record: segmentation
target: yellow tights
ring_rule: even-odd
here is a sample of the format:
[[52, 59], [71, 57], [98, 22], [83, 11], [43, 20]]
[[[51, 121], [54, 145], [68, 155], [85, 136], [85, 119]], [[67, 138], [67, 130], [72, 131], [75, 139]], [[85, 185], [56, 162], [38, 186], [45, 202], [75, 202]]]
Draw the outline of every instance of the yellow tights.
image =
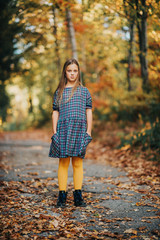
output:
[[[78, 157], [72, 157], [73, 175], [74, 189], [77, 190], [82, 188], [83, 176], [83, 159]], [[68, 173], [68, 169], [70, 161], [70, 157], [66, 158], [60, 158], [59, 161], [58, 176], [59, 190], [62, 191], [66, 191], [67, 185]]]

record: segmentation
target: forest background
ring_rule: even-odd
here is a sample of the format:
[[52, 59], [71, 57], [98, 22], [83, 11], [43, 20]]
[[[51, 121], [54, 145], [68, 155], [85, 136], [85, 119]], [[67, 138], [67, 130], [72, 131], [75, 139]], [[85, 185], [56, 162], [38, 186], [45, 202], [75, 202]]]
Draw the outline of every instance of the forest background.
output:
[[[129, 133], [124, 131], [117, 132], [121, 138], [120, 148], [128, 149], [133, 146], [141, 146], [142, 150], [151, 149], [156, 153], [151, 155], [153, 159], [159, 159], [160, 149], [160, 29], [160, 5], [159, 0], [118, 0], [114, 1], [108, 0], [93, 1], [89, 0], [54, 0], [1, 0], [0, 5], [0, 33], [1, 37], [0, 44], [0, 131], [7, 131], [22, 130], [30, 128], [41, 128], [45, 126], [51, 128], [51, 118], [53, 93], [56, 88], [60, 78], [63, 65], [66, 60], [72, 57], [78, 59], [81, 69], [81, 77], [84, 86], [88, 87], [93, 99], [94, 128], [100, 131], [107, 122], [115, 123], [123, 129], [127, 126], [135, 126]], [[93, 135], [99, 134], [93, 130]]]

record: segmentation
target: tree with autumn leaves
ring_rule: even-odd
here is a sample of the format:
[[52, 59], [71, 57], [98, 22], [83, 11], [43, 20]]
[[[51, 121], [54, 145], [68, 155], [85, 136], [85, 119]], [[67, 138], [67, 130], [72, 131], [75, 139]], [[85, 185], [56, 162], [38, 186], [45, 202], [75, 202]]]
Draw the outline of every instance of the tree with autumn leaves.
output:
[[20, 129], [31, 125], [36, 126], [43, 124], [50, 119], [52, 95], [59, 81], [63, 63], [68, 58], [73, 57], [77, 58], [80, 63], [83, 84], [89, 88], [94, 100], [94, 113], [95, 119], [114, 120], [125, 120], [136, 121], [141, 116], [143, 119], [144, 123], [151, 120], [151, 124], [159, 120], [160, 106], [160, 99], [159, 97], [160, 89], [159, 38], [160, 23], [159, 25], [160, 6], [159, 1], [141, 0], [130, 1], [126, 0], [118, 0], [114, 2], [110, 0], [102, 0], [98, 1], [86, 0], [78, 1], [72, 0], [68, 1], [64, 0], [49, 0], [45, 1], [29, 0], [23, 1], [19, 0], [13, 1], [1, 1], [1, 20], [2, 24], [1, 31], [1, 87], [1, 129], [8, 129], [16, 122], [15, 126]]

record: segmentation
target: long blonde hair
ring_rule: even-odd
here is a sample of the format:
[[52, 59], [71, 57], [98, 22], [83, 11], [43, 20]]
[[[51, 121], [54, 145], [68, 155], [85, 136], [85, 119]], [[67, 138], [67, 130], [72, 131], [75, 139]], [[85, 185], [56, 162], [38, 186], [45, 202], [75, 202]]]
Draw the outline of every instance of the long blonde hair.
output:
[[72, 89], [71, 95], [70, 96], [68, 100], [67, 99], [67, 103], [72, 97], [78, 86], [83, 86], [82, 84], [80, 72], [80, 68], [79, 64], [77, 60], [73, 58], [69, 59], [68, 59], [64, 64], [61, 77], [60, 81], [57, 88], [56, 87], [55, 93], [58, 89], [57, 101], [60, 105], [60, 103], [62, 99], [64, 89], [67, 83], [66, 72], [66, 68], [67, 70], [68, 65], [72, 64], [76, 64], [78, 67], [78, 77], [74, 86]]

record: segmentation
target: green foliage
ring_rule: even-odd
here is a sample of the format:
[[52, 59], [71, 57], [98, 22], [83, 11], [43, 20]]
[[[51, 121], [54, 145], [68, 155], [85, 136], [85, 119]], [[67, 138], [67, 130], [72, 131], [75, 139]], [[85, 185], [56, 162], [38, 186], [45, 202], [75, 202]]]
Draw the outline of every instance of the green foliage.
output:
[[9, 78], [10, 74], [12, 71], [13, 67], [16, 62], [16, 61], [13, 57], [15, 49], [15, 44], [13, 43], [14, 37], [14, 36], [17, 32], [17, 29], [15, 23], [13, 23], [11, 24], [10, 22], [13, 16], [17, 10], [16, 7], [16, 1], [6, 0], [7, 1], [2, 0], [0, 3], [0, 23], [1, 21], [0, 30], [1, 39], [0, 42], [0, 80], [4, 82], [5, 80]]
[[137, 122], [138, 125], [142, 125], [144, 126], [141, 130], [136, 132], [131, 135], [123, 136], [121, 137], [121, 141], [120, 148], [127, 146], [128, 147], [132, 147], [141, 146], [143, 151], [150, 149], [155, 151], [154, 159], [158, 160], [160, 157], [160, 104], [158, 99], [153, 98], [146, 98], [138, 96], [139, 100], [136, 101], [132, 95], [132, 101], [125, 101], [126, 103], [124, 104], [124, 99], [116, 106], [111, 106], [109, 111], [105, 114], [104, 111], [96, 108], [94, 112], [96, 118], [102, 121], [115, 121], [123, 123], [122, 125], [128, 122]]
[[146, 149], [150, 149], [155, 150], [158, 154], [160, 157], [160, 121], [157, 119], [153, 124], [149, 124], [149, 122], [147, 123], [141, 131], [137, 132], [132, 134], [132, 136], [127, 136], [127, 140], [126, 138], [122, 138], [121, 141], [120, 148], [126, 145], [130, 145], [131, 147], [142, 146], [142, 150], [145, 151]]
[[7, 109], [9, 105], [9, 98], [7, 92], [6, 93], [4, 84], [0, 84], [0, 115], [2, 119], [2, 121], [5, 121], [7, 114]]
[[19, 123], [18, 123], [14, 121], [15, 122], [12, 122], [8, 124], [4, 124], [3, 129], [5, 131], [11, 131], [20, 130], [24, 130], [28, 127], [25, 126], [27, 126], [27, 122], [25, 121], [22, 123], [23, 122]]
[[20, 32], [22, 31], [22, 25], [19, 24], [15, 22], [12, 22], [12, 17], [16, 17], [15, 16], [18, 11], [17, 7], [16, 6], [17, 1], [5, 0], [1, 0], [0, 3], [0, 37], [1, 35], [0, 42], [0, 94], [0, 116], [3, 122], [6, 120], [7, 114], [7, 108], [9, 105], [9, 98], [5, 88], [6, 84], [6, 80], [8, 80], [11, 74], [12, 73], [18, 71], [17, 65], [19, 58], [17, 54], [17, 56], [15, 55], [16, 47], [17, 40], [15, 39], [15, 35]]
[[100, 120], [104, 120], [108, 121], [112, 120], [121, 121], [128, 122], [126, 121], [133, 122], [138, 121], [140, 117], [144, 122], [151, 121], [149, 122], [154, 123], [156, 119], [160, 117], [160, 103], [152, 102], [150, 104], [136, 105], [136, 104], [132, 106], [126, 105], [112, 106], [111, 107], [109, 112], [105, 114], [100, 110], [96, 108], [94, 112], [96, 118], [97, 118]]
[[150, 121], [152, 124], [156, 119], [156, 118], [160, 116], [160, 103], [150, 103], [149, 105], [145, 104], [146, 105], [140, 105], [138, 106], [136, 105], [132, 107], [126, 105], [119, 107], [113, 107], [112, 106], [110, 116], [111, 114], [112, 113], [117, 115], [117, 116], [116, 120], [118, 121], [122, 120], [123, 121], [127, 121], [134, 122], [138, 120], [140, 116], [144, 122]]
[[39, 107], [40, 113], [35, 125], [35, 127], [39, 128], [43, 126], [49, 121], [51, 120], [51, 114], [47, 110], [42, 108], [41, 105]]

